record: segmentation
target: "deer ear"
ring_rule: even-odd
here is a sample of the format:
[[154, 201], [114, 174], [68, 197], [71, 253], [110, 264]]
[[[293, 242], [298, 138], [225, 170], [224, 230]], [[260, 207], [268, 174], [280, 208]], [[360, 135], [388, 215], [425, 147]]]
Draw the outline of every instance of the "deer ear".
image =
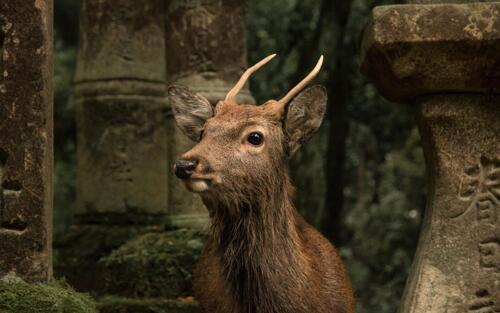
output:
[[177, 124], [184, 134], [194, 141], [199, 141], [205, 122], [214, 115], [213, 108], [209, 101], [205, 98], [193, 92], [187, 87], [173, 85], [168, 88], [168, 98]]
[[299, 149], [301, 145], [311, 138], [313, 134], [317, 131], [321, 124], [326, 110], [327, 96], [326, 90], [323, 86], [317, 85], [308, 88], [303, 91], [292, 100], [288, 107], [284, 123], [284, 127], [288, 142], [288, 153], [290, 157]]

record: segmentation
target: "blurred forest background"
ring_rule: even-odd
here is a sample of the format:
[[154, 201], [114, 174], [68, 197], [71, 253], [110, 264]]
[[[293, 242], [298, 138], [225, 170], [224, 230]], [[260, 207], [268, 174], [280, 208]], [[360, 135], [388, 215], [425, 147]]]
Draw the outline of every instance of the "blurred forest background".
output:
[[[327, 116], [319, 133], [290, 161], [290, 172], [298, 191], [296, 205], [308, 221], [335, 243], [349, 269], [356, 290], [357, 312], [396, 312], [415, 251], [425, 200], [424, 161], [411, 107], [385, 101], [359, 72], [358, 45], [372, 7], [392, 2], [377, 0], [285, 0], [279, 1], [249, 0], [247, 19], [248, 64], [252, 64], [270, 53], [278, 52], [278, 58], [253, 76], [250, 88], [258, 102], [278, 97], [296, 83], [314, 64], [320, 54], [324, 54], [326, 62], [316, 82], [325, 85], [329, 92], [329, 106]], [[55, 0], [55, 107], [55, 154], [56, 158], [55, 197], [55, 218], [56, 236], [65, 232], [71, 223], [75, 197], [76, 135], [75, 115], [71, 96], [78, 38], [79, 0]]]

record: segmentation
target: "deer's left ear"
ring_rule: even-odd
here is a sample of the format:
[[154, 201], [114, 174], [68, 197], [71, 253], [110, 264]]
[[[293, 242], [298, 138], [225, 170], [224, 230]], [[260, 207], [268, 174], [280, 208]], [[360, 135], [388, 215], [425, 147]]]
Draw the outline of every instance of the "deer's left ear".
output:
[[288, 141], [288, 153], [290, 157], [299, 149], [301, 145], [311, 138], [313, 134], [317, 131], [321, 124], [326, 110], [327, 98], [327, 94], [326, 90], [323, 86], [317, 85], [308, 88], [303, 91], [292, 100], [288, 107], [284, 123], [284, 128]]
[[201, 133], [206, 122], [206, 120], [210, 118], [214, 115], [213, 108], [209, 101], [204, 97], [193, 92], [188, 88], [183, 86], [173, 85], [168, 88], [168, 99], [174, 115], [175, 120], [178, 126], [183, 132], [187, 136], [194, 141], [200, 141]]

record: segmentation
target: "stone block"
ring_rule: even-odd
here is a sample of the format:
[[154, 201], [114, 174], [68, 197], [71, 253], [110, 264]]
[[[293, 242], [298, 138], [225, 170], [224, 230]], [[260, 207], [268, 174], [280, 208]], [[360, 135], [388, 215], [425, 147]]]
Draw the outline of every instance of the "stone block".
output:
[[361, 54], [361, 70], [377, 87], [382, 94], [389, 99], [400, 102], [408, 102], [418, 96], [440, 92], [500, 93], [500, 2], [484, 2], [465, 4], [426, 4], [378, 6], [373, 9], [371, 25], [365, 31]]
[[53, 150], [52, 63], [52, 1], [28, 0], [24, 1], [0, 1], [0, 278], [9, 273], [15, 274], [29, 282], [47, 281], [51, 275], [52, 191]]
[[165, 62], [164, 23], [163, 0], [146, 0], [142, 1], [130, 0], [83, 0], [80, 18], [80, 46], [78, 52], [78, 59], [75, 77], [75, 82], [83, 82], [106, 81], [126, 78], [148, 82], [164, 82], [166, 69]]
[[79, 223], [130, 223], [157, 224], [167, 212], [167, 178], [168, 172], [167, 163], [165, 114], [166, 108], [164, 99], [147, 96], [134, 95], [136, 96], [86, 96], [76, 98], [78, 127], [78, 152], [77, 215]]

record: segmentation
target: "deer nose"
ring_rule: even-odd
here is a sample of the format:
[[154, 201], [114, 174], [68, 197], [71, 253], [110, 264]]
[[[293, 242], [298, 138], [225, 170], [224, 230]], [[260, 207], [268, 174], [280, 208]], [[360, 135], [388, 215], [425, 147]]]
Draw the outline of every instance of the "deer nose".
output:
[[178, 178], [182, 179], [186, 179], [190, 177], [193, 173], [198, 163], [198, 161], [192, 160], [188, 160], [178, 159], [175, 165], [175, 174]]

